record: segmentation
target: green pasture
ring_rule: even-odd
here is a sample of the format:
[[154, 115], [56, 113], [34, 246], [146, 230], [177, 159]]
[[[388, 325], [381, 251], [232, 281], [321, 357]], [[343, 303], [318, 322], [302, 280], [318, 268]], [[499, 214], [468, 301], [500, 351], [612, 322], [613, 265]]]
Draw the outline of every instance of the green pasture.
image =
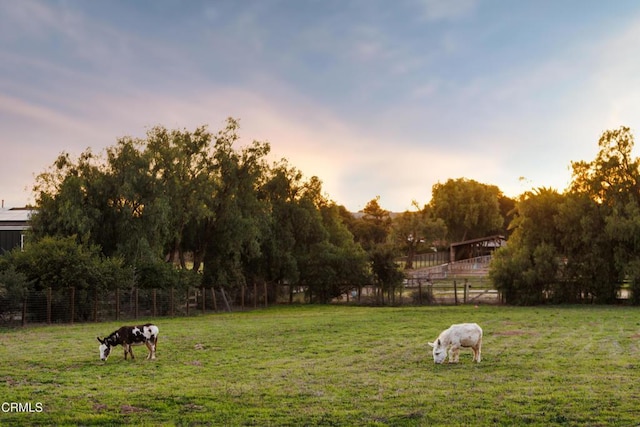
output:
[[[112, 333], [121, 323], [97, 323], [0, 329], [0, 425], [281, 425], [370, 426], [457, 425], [552, 425], [627, 426], [640, 424], [640, 310], [629, 307], [526, 307], [482, 306], [378, 308], [345, 306], [290, 306], [242, 313], [218, 314], [186, 318], [155, 318], [160, 330], [157, 361], [146, 361], [146, 347], [134, 347], [135, 361], [125, 360], [119, 346], [106, 363], [99, 362], [97, 336]], [[459, 365], [434, 365], [427, 344], [443, 329], [456, 322], [479, 322], [485, 332], [481, 364], [471, 363], [471, 351], [462, 351]], [[11, 412], [9, 403], [31, 404], [32, 412]]]

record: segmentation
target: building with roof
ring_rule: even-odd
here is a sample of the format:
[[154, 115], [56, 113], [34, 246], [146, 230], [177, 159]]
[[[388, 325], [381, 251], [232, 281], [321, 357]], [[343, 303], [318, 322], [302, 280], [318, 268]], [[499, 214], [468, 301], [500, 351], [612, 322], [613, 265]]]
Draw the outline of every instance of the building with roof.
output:
[[16, 208], [8, 209], [0, 208], [0, 254], [10, 251], [17, 247], [23, 248], [25, 239], [26, 232], [30, 228], [29, 221], [34, 210], [27, 208]]
[[485, 237], [453, 243], [450, 244], [450, 262], [454, 262], [466, 259], [477, 257], [490, 255], [497, 249], [506, 245], [506, 238], [502, 235], [494, 235]]

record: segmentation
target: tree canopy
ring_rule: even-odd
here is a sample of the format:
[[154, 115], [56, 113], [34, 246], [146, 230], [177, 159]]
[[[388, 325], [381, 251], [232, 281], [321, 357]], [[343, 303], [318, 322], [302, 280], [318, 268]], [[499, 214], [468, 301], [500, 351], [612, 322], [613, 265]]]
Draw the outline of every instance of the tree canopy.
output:
[[508, 303], [527, 304], [546, 302], [593, 302], [608, 303], [615, 302], [619, 290], [626, 282], [629, 286], [633, 303], [640, 303], [640, 172], [640, 159], [632, 157], [634, 139], [628, 127], [604, 131], [598, 142], [599, 152], [592, 162], [581, 161], [572, 163], [573, 176], [569, 189], [562, 194], [548, 188], [522, 194], [516, 204], [515, 217], [511, 224], [513, 232], [506, 248], [499, 251], [493, 261], [491, 276], [497, 288], [503, 291]]
[[321, 182], [316, 176], [305, 180], [301, 172], [290, 166], [285, 160], [269, 165], [267, 159], [271, 145], [257, 141], [239, 148], [239, 121], [230, 118], [223, 129], [214, 134], [204, 126], [192, 130], [169, 130], [161, 126], [150, 128], [145, 138], [121, 138], [101, 156], [94, 155], [89, 148], [75, 160], [67, 153], [62, 153], [48, 170], [38, 176], [35, 187], [37, 212], [32, 219], [33, 238], [38, 241], [53, 236], [72, 239], [79, 245], [95, 248], [105, 257], [118, 257], [124, 265], [136, 269], [138, 286], [153, 283], [164, 270], [157, 261], [202, 273], [202, 285], [234, 289], [252, 282], [303, 284], [322, 301], [327, 301], [343, 292], [345, 285], [361, 284], [368, 279], [367, 260], [361, 247], [356, 244], [335, 203], [323, 195]]

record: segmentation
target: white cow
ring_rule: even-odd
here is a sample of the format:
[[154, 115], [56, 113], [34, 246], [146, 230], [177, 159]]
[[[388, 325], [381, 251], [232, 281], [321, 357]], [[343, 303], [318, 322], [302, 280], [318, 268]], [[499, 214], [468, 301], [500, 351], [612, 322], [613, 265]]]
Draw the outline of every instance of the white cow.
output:
[[480, 326], [475, 323], [465, 323], [461, 324], [455, 324], [440, 333], [435, 343], [429, 342], [429, 346], [433, 347], [433, 356], [435, 364], [440, 364], [444, 362], [448, 353], [449, 359], [449, 363], [458, 363], [459, 359], [459, 351], [460, 347], [466, 348], [471, 347], [474, 354], [473, 361], [480, 363], [481, 359], [481, 349], [483, 332]]

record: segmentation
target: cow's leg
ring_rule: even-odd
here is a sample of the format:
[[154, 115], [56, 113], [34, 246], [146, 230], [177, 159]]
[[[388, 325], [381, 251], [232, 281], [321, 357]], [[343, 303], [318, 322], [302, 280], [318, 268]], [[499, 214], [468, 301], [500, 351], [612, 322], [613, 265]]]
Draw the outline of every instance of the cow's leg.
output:
[[475, 348], [474, 346], [474, 359], [478, 364], [481, 360], [481, 354], [482, 338], [480, 338], [476, 346]]
[[148, 354], [146, 358], [148, 360], [152, 358], [153, 345], [150, 340], [148, 341], [146, 341], [145, 344], [148, 350]]
[[156, 338], [152, 340], [151, 345], [151, 352], [150, 357], [152, 360], [156, 359], [157, 340], [157, 336]]
[[129, 345], [129, 353], [131, 357], [132, 361], [134, 359], [134, 355], [132, 350], [133, 346], [131, 345]]
[[124, 359], [127, 360], [128, 346], [128, 344], [123, 344], [124, 352]]
[[459, 347], [454, 345], [454, 346], [451, 347], [449, 351], [449, 363], [458, 363], [459, 355]]

